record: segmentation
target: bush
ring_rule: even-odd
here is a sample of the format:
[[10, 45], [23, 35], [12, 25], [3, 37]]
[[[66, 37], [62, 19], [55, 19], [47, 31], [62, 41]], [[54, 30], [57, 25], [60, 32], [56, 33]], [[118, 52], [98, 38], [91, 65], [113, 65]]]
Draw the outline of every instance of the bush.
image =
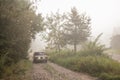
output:
[[[23, 60], [19, 61], [19, 62], [15, 64], [11, 64], [10, 66], [4, 66], [3, 71], [3, 72], [0, 79], [2, 78], [6, 80], [24, 80], [26, 74], [26, 70], [27, 72], [30, 68], [31, 70], [32, 65], [30, 61], [26, 60]], [[27, 80], [26, 78], [25, 80]]]
[[103, 54], [104, 52], [104, 50], [106, 50], [105, 46], [100, 44], [99, 42], [98, 44], [98, 40], [101, 35], [101, 34], [93, 41], [91, 41], [84, 45], [81, 51], [75, 54], [74, 54], [71, 52], [67, 51], [63, 51], [59, 54], [55, 53], [50, 55], [51, 56], [50, 59], [51, 61], [60, 65], [69, 69], [80, 72], [88, 73], [93, 76], [99, 77], [99, 79], [106, 80], [120, 80], [120, 63], [115, 61], [108, 57]]
[[86, 42], [82, 47], [81, 53], [86, 56], [89, 55], [103, 55], [104, 51], [108, 48], [105, 48], [105, 45], [103, 45], [97, 41], [99, 40], [99, 39], [102, 34], [101, 34], [99, 35], [98, 35], [96, 39], [92, 41]]
[[99, 77], [100, 80], [120, 80], [120, 75], [113, 75], [105, 73], [102, 73]]
[[72, 55], [71, 57], [70, 53], [67, 57], [66, 53], [64, 57], [63, 53], [61, 57], [59, 54], [57, 54], [53, 56], [50, 58], [51, 61], [60, 65], [66, 68], [76, 71], [80, 72], [89, 73], [90, 75], [99, 77], [99, 75], [101, 79], [105, 77], [106, 79], [107, 77], [105, 74], [103, 77], [103, 73], [105, 73], [110, 76], [108, 80], [110, 80], [114, 77], [116, 78], [115, 74], [116, 75], [120, 76], [120, 63], [117, 62], [105, 56], [83, 56], [79, 54], [79, 57], [78, 54], [73, 55], [75, 56]]

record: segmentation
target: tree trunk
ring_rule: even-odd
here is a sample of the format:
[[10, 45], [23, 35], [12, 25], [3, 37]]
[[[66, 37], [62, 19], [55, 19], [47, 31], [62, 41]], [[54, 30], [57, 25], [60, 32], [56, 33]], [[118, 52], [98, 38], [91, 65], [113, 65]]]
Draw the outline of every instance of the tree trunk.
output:
[[74, 53], [78, 52], [77, 51], [77, 45], [78, 44], [74, 43]]
[[59, 54], [60, 52], [61, 48], [60, 50], [60, 45], [58, 45], [58, 50]]

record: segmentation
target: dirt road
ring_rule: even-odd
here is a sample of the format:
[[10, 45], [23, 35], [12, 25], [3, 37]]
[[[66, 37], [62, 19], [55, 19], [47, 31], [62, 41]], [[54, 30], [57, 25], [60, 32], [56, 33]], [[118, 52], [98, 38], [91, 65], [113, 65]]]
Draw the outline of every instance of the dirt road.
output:
[[32, 75], [33, 73], [32, 78], [32, 80], [95, 80], [97, 79], [86, 74], [74, 72], [70, 70], [64, 68], [53, 63], [47, 62], [49, 63], [43, 63], [33, 64], [33, 70]]

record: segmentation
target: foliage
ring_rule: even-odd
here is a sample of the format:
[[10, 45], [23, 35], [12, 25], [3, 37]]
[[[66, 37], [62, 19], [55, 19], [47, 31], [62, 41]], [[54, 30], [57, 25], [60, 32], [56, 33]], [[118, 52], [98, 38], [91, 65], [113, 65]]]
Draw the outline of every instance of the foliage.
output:
[[101, 79], [104, 80], [118, 80], [120, 79], [119, 75], [120, 77], [120, 63], [113, 60], [106, 56], [102, 55], [101, 56], [97, 55], [96, 56], [94, 55], [83, 56], [83, 54], [81, 53], [75, 53], [77, 54], [70, 53], [68, 54], [65, 50], [64, 54], [63, 52], [59, 54], [55, 54], [51, 53], [50, 61], [51, 59], [51, 61], [60, 65], [67, 68], [72, 70], [74, 71], [88, 73], [93, 76], [95, 76], [99, 78], [101, 80]]
[[102, 45], [102, 44], [98, 42], [100, 37], [101, 37], [102, 33], [99, 35], [98, 35], [96, 39], [92, 41], [85, 43], [82, 48], [81, 53], [84, 55], [103, 55], [104, 51], [108, 48], [105, 48], [105, 45]]
[[52, 14], [47, 16], [46, 19], [46, 23], [47, 37], [45, 38], [48, 43], [48, 45], [51, 45], [49, 47], [55, 48], [57, 51], [61, 51], [60, 50], [65, 44], [66, 46], [66, 42], [63, 35], [64, 30], [63, 29], [64, 21], [65, 23], [64, 15], [63, 15], [58, 12], [55, 13], [57, 14], [53, 14], [52, 12]]
[[68, 44], [72, 45], [70, 44], [74, 45], [74, 51], [76, 54], [77, 44], [78, 44], [82, 42], [86, 41], [90, 34], [90, 18], [84, 14], [79, 14], [79, 13], [76, 8], [72, 8], [70, 13], [59, 14], [61, 13], [57, 12], [56, 14], [52, 14], [49, 16], [47, 16], [46, 21], [47, 19], [46, 24], [46, 30], [48, 31], [46, 40], [48, 41], [50, 46], [52, 45], [53, 47], [58, 49], [60, 51], [61, 48], [66, 45]]
[[65, 51], [59, 54], [55, 54], [51, 53], [50, 58], [51, 61], [60, 65], [67, 68], [75, 71], [80, 72], [88, 73], [93, 76], [97, 76], [99, 79], [106, 80], [120, 80], [120, 63], [114, 60], [113, 60], [107, 56], [103, 54], [104, 50], [106, 50], [105, 46], [104, 46], [99, 43], [98, 42], [99, 39], [102, 34], [101, 34], [99, 35], [98, 35], [96, 39], [93, 41], [91, 41], [84, 45], [82, 50], [76, 54], [74, 54], [71, 52], [67, 51], [67, 52]]
[[67, 20], [65, 24], [64, 31], [65, 29], [65, 37], [67, 40], [68, 44], [70, 44], [74, 45], [74, 51], [76, 54], [77, 46], [78, 44], [87, 40], [87, 39], [90, 35], [90, 21], [91, 19], [87, 16], [84, 14], [79, 14], [79, 13], [75, 7], [73, 8], [72, 8], [70, 13], [66, 16]]
[[4, 67], [3, 70], [4, 68], [4, 73], [2, 75], [5, 80], [30, 80], [29, 77], [31, 76], [30, 74], [28, 78], [28, 74], [26, 74], [28, 70], [29, 72], [32, 67], [32, 63], [30, 61], [26, 60], [22, 60], [18, 62], [16, 64], [12, 64], [9, 66]]
[[113, 74], [102, 73], [99, 78], [101, 79], [99, 80], [120, 80], [120, 75], [111, 75]]
[[18, 62], [23, 59], [26, 59], [28, 54], [28, 50], [30, 46], [31, 39], [35, 37], [34, 36], [37, 32], [42, 31], [43, 27], [43, 19], [41, 15], [37, 15], [32, 11], [34, 10], [30, 9], [31, 3], [29, 1], [25, 0], [0, 0], [0, 75], [1, 73], [0, 78], [1, 78], [4, 71], [3, 67], [4, 68], [8, 67], [6, 66], [11, 66], [12, 64], [16, 64]]

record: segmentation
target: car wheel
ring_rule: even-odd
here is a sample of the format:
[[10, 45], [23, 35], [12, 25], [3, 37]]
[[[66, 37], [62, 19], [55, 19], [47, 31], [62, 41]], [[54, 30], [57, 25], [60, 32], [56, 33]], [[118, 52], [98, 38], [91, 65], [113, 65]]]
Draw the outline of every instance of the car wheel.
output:
[[46, 63], [47, 63], [47, 60], [43, 61]]

